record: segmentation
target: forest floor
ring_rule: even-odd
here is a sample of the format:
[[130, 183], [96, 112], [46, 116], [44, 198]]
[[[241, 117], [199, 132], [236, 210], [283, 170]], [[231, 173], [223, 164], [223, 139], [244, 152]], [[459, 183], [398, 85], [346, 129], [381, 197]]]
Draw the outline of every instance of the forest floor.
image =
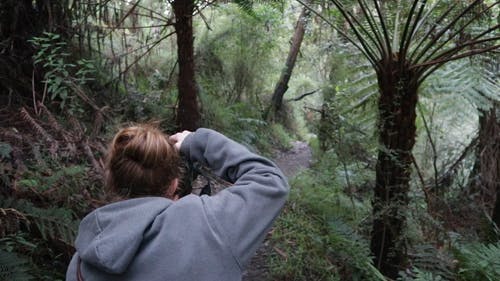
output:
[[[275, 162], [289, 179], [296, 175], [300, 171], [309, 167], [312, 160], [312, 149], [304, 142], [296, 141], [292, 143], [293, 147], [289, 150], [276, 152], [274, 159]], [[257, 251], [246, 270], [244, 271], [242, 281], [262, 281], [269, 280], [270, 274], [268, 264], [268, 258], [273, 250], [268, 239], [266, 239], [262, 245]]]

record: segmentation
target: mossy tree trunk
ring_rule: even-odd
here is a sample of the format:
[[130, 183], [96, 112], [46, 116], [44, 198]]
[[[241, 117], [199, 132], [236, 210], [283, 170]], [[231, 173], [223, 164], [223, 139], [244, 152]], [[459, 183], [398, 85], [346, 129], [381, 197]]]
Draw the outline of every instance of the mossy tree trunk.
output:
[[417, 94], [418, 85], [412, 77], [415, 76], [406, 68], [400, 69], [400, 63], [396, 61], [389, 61], [384, 64], [384, 71], [378, 71], [378, 82], [380, 90], [380, 96], [378, 105], [379, 111], [379, 138], [380, 146], [376, 168], [376, 183], [373, 201], [373, 214], [374, 218], [372, 231], [371, 248], [375, 258], [375, 265], [388, 277], [397, 278], [399, 270], [403, 269], [406, 264], [406, 251], [403, 232], [406, 220], [406, 212], [409, 199], [408, 194], [412, 160], [412, 150], [415, 143], [416, 128], [415, 123], [416, 116]]
[[177, 37], [177, 47], [179, 71], [178, 82], [178, 105], [176, 115], [176, 122], [179, 130], [195, 130], [199, 127], [201, 116], [198, 101], [198, 89], [195, 78], [194, 46], [193, 25], [192, 21], [195, 4], [193, 0], [174, 0], [172, 4], [175, 16], [175, 23], [174, 25]]

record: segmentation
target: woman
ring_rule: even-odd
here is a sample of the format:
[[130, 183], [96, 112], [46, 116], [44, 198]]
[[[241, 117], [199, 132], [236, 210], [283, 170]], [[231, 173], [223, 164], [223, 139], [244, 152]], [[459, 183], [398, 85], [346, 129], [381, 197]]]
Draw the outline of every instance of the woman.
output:
[[[211, 281], [240, 280], [243, 270], [262, 241], [285, 203], [289, 188], [285, 178], [279, 169], [270, 161], [249, 151], [245, 147], [210, 129], [199, 129], [193, 133], [186, 131], [168, 137], [156, 128], [146, 125], [140, 125], [123, 129], [117, 133], [111, 144], [106, 165], [106, 186], [124, 199], [94, 210], [82, 220], [75, 244], [77, 250], [67, 270], [66, 280], [121, 280], [138, 280], [142, 281], [161, 280]], [[175, 193], [181, 173], [179, 152], [189, 161], [208, 166], [213, 172], [234, 185], [213, 196], [203, 196], [189, 195], [177, 200]]]

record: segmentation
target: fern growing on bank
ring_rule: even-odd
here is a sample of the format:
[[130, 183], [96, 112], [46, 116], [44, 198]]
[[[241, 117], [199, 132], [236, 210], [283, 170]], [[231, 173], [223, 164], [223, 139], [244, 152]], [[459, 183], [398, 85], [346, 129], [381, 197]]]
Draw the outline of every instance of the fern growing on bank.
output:
[[22, 199], [6, 198], [0, 197], [0, 206], [14, 210], [20, 215], [17, 217], [19, 223], [24, 223], [29, 230], [36, 230], [44, 240], [57, 240], [71, 246], [76, 235], [78, 223], [72, 219], [73, 215], [69, 209], [61, 208], [47, 208], [47, 209], [35, 207], [31, 202]]
[[455, 255], [459, 263], [459, 268], [458, 273], [460, 280], [467, 281], [497, 281], [500, 275], [500, 241], [493, 244], [487, 244], [475, 243], [459, 246], [456, 251]]
[[17, 254], [2, 250], [0, 250], [0, 280], [11, 281], [23, 281], [34, 280], [33, 276], [29, 274], [30, 267], [27, 265], [29, 261], [25, 258], [18, 256]]
[[274, 277], [280, 280], [385, 280], [381, 273], [374, 267], [369, 247], [369, 240], [363, 235], [366, 231], [364, 220], [369, 213], [368, 203], [360, 199], [347, 196], [339, 188], [344, 182], [342, 175], [343, 171], [335, 169], [336, 165], [330, 161], [324, 161], [320, 166], [299, 175], [291, 183], [292, 187], [290, 200], [284, 212], [278, 220], [272, 238], [275, 252], [271, 259], [271, 270]]

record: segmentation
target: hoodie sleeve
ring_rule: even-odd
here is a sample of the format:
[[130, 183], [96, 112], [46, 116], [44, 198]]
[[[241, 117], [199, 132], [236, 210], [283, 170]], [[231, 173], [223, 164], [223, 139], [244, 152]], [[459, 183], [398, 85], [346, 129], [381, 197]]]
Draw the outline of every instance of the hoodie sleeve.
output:
[[243, 269], [264, 238], [272, 223], [279, 213], [285, 203], [289, 189], [286, 179], [277, 166], [269, 160], [253, 153], [243, 146], [215, 131], [202, 128], [187, 136], [182, 145], [181, 151], [191, 162], [198, 162], [209, 167], [217, 175], [234, 184], [212, 197], [201, 196], [210, 223], [227, 243], [241, 269]]

